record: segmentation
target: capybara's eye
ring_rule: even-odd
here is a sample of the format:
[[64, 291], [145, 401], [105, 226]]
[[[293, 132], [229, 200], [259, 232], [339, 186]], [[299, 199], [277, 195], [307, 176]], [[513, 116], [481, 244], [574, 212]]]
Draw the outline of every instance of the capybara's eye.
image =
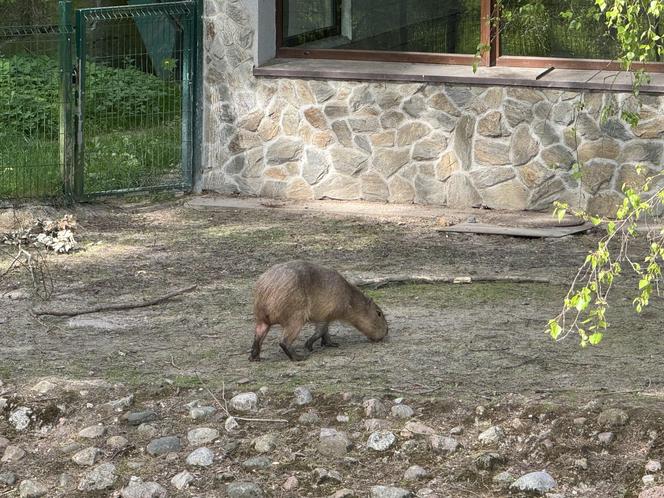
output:
[[376, 312], [379, 317], [382, 317], [383, 315], [381, 311], [382, 310], [377, 309]]

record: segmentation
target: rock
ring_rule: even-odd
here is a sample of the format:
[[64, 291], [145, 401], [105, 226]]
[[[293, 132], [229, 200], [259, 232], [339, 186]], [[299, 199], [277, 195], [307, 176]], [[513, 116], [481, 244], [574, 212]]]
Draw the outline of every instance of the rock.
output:
[[7, 472], [1, 472], [0, 475], [0, 485], [9, 486], [14, 486], [17, 480], [16, 476], [13, 472], [9, 471], [5, 471]]
[[129, 396], [107, 402], [101, 407], [115, 411], [121, 411], [126, 408], [132, 405], [134, 400], [134, 394], [127, 395]]
[[8, 445], [9, 447], [10, 441], [6, 437], [0, 436], [0, 450], [4, 450]]
[[472, 140], [475, 124], [475, 119], [469, 115], [464, 115], [459, 119], [454, 131], [453, 146], [453, 150], [459, 161], [461, 168], [465, 171], [470, 170], [472, 163], [471, 158], [472, 144]]
[[214, 458], [214, 453], [208, 448], [203, 447], [195, 450], [188, 455], [186, 459], [186, 463], [193, 466], [206, 467], [212, 465]]
[[433, 435], [428, 436], [428, 443], [430, 447], [434, 453], [446, 453], [450, 454], [455, 452], [459, 446], [459, 442], [454, 438], [445, 436]]
[[353, 177], [342, 175], [328, 175], [328, 177], [315, 187], [314, 194], [315, 198], [320, 199], [351, 200], [355, 200], [360, 198], [360, 183], [358, 179]]
[[538, 472], [533, 472], [522, 476], [511, 484], [510, 489], [513, 489], [525, 492], [531, 492], [543, 494], [556, 488], [558, 483], [545, 471], [540, 471]]
[[379, 419], [365, 419], [364, 422], [364, 427], [367, 432], [374, 432], [382, 430], [386, 430], [390, 428], [390, 424], [387, 420]]
[[120, 491], [121, 498], [165, 498], [167, 495], [167, 490], [156, 482], [143, 482], [140, 478], [132, 477], [128, 485]]
[[320, 420], [318, 413], [314, 410], [309, 410], [301, 415], [298, 419], [299, 422], [306, 425], [313, 425], [317, 424]]
[[78, 433], [79, 437], [90, 439], [93, 439], [101, 437], [106, 433], [106, 429], [103, 425], [94, 425], [83, 429]]
[[95, 491], [108, 489], [113, 486], [117, 478], [115, 474], [116, 469], [114, 465], [109, 463], [104, 463], [95, 467], [80, 480], [78, 487], [78, 491]]
[[242, 467], [250, 470], [259, 469], [265, 469], [269, 468], [272, 464], [272, 460], [270, 458], [263, 456], [257, 456], [249, 458], [242, 463]]
[[113, 449], [118, 450], [122, 449], [128, 446], [129, 443], [127, 439], [122, 436], [112, 436], [107, 439], [106, 443], [109, 447]]
[[242, 481], [237, 481], [227, 485], [226, 492], [229, 498], [262, 498], [264, 494], [261, 488], [256, 484], [252, 482]]
[[371, 487], [370, 494], [370, 498], [409, 498], [413, 497], [413, 493], [408, 490], [402, 488], [389, 486], [382, 486], [380, 485]]
[[537, 141], [530, 135], [530, 125], [523, 124], [517, 127], [512, 136], [510, 147], [510, 157], [512, 164], [516, 166], [526, 164], [539, 153], [539, 147]]
[[588, 463], [587, 458], [579, 458], [581, 459], [576, 459], [574, 462], [574, 466], [583, 470], [587, 470], [588, 468]]
[[98, 448], [89, 447], [79, 451], [72, 456], [72, 461], [80, 466], [91, 466], [95, 464], [101, 452]]
[[270, 165], [281, 164], [294, 161], [299, 161], [302, 154], [302, 143], [298, 140], [282, 136], [268, 146], [265, 157], [266, 162]]
[[414, 412], [412, 408], [407, 405], [400, 404], [392, 406], [391, 411], [391, 415], [396, 418], [409, 418], [413, 416]]
[[372, 161], [372, 164], [375, 171], [382, 175], [386, 179], [393, 175], [409, 162], [410, 158], [410, 148], [380, 148], [375, 151]]
[[455, 173], [448, 179], [448, 193], [447, 206], [451, 208], [467, 208], [481, 205], [482, 199], [474, 186], [468, 176], [462, 173]]
[[579, 161], [586, 162], [593, 159], [600, 158], [613, 160], [617, 159], [620, 153], [620, 144], [615, 140], [608, 138], [601, 138], [598, 140], [585, 142], [580, 145], [577, 151]]
[[502, 134], [502, 128], [501, 124], [502, 117], [501, 113], [497, 111], [493, 111], [488, 114], [479, 120], [478, 125], [478, 134], [488, 137], [500, 137]]
[[270, 452], [274, 450], [277, 444], [278, 438], [277, 434], [269, 433], [258, 437], [254, 439], [252, 443], [255, 450], [260, 453], [266, 453]]
[[253, 411], [257, 410], [258, 398], [256, 394], [252, 392], [238, 394], [232, 398], [229, 402], [229, 407], [234, 410], [242, 412], [246, 412]]
[[[450, 429], [450, 435], [459, 435], [463, 434], [464, 430], [462, 426], [457, 426]], [[475, 223], [478, 221], [472, 221], [468, 220], [469, 223]]]
[[607, 427], [609, 428], [623, 425], [628, 421], [629, 417], [627, 413], [624, 410], [615, 408], [610, 408], [601, 412], [598, 418], [598, 424], [602, 427]]
[[510, 165], [510, 144], [495, 139], [479, 138], [475, 142], [474, 155], [476, 162], [486, 165], [495, 166]]
[[587, 420], [585, 417], [578, 417], [573, 419], [573, 424], [579, 426], [581, 426], [585, 424]]
[[642, 482], [644, 486], [651, 486], [654, 484], [655, 480], [655, 476], [649, 474], [642, 476]]
[[516, 480], [508, 471], [504, 471], [495, 475], [491, 480], [502, 487], [508, 487]]
[[150, 455], [155, 456], [166, 454], [172, 452], [176, 452], [180, 451], [181, 447], [181, 443], [179, 438], [175, 436], [167, 436], [152, 440], [147, 447], [147, 451]]
[[392, 432], [388, 431], [376, 431], [369, 436], [367, 443], [367, 447], [376, 451], [384, 451], [390, 448], [396, 441], [396, 437]]
[[43, 484], [35, 480], [28, 479], [21, 482], [19, 486], [19, 496], [22, 498], [38, 498], [47, 495], [48, 491], [47, 487]]
[[225, 420], [224, 425], [225, 429], [227, 432], [231, 432], [239, 428], [240, 426], [236, 419], [234, 417], [230, 416]]
[[178, 490], [182, 490], [188, 487], [190, 483], [194, 481], [194, 476], [190, 473], [185, 470], [174, 476], [171, 480], [171, 484]]
[[157, 414], [153, 411], [149, 411], [134, 412], [128, 413], [125, 418], [128, 424], [132, 426], [138, 426], [145, 423], [157, 420], [158, 418]]
[[421, 140], [414, 145], [412, 155], [413, 160], [419, 161], [423, 161], [437, 159], [447, 146], [447, 139], [441, 135], [437, 134], [425, 139]]
[[662, 467], [661, 462], [658, 460], [650, 460], [646, 463], [645, 468], [647, 472], [655, 473], [660, 471]]
[[429, 476], [429, 473], [422, 467], [418, 465], [413, 465], [406, 470], [404, 474], [404, 479], [410, 481], [415, 481], [425, 479]]
[[357, 498], [358, 495], [352, 490], [345, 488], [342, 489], [337, 491], [332, 495], [331, 494], [330, 498]]
[[332, 470], [333, 471], [328, 471], [322, 468], [317, 468], [312, 471], [312, 479], [315, 485], [319, 486], [328, 483], [342, 483], [342, 478], [339, 472]]
[[36, 392], [39, 394], [44, 395], [49, 393], [56, 388], [56, 385], [46, 380], [42, 380], [31, 388], [31, 390]]
[[11, 425], [19, 432], [25, 430], [30, 424], [30, 415], [32, 414], [32, 410], [27, 407], [19, 407], [12, 411], [10, 415], [8, 420]]
[[189, 414], [190, 417], [195, 420], [207, 418], [212, 415], [216, 412], [215, 408], [211, 406], [200, 406], [198, 407], [194, 407], [190, 409]]
[[323, 456], [338, 457], [343, 457], [352, 446], [352, 445], [346, 433], [330, 428], [324, 428], [320, 430], [319, 439], [318, 450]]
[[75, 487], [75, 477], [70, 474], [66, 473], [62, 473], [59, 477], [58, 483], [58, 487], [62, 489], [69, 490], [73, 490]]
[[25, 457], [26, 453], [23, 449], [18, 446], [12, 445], [6, 447], [2, 458], [0, 462], [5, 463], [14, 463], [19, 461]]
[[311, 403], [313, 400], [313, 396], [308, 388], [300, 386], [294, 389], [295, 403], [298, 405], [305, 405]]
[[597, 436], [600, 443], [605, 446], [611, 444], [615, 438], [614, 433], [610, 432], [602, 432]]
[[143, 423], [136, 428], [136, 432], [142, 436], [146, 438], [153, 438], [158, 432], [157, 428], [153, 424]]
[[219, 431], [215, 429], [203, 427], [190, 430], [187, 435], [188, 440], [190, 445], [197, 446], [201, 446], [212, 442], [219, 437]]
[[388, 412], [384, 404], [378, 399], [372, 398], [372, 399], [365, 400], [363, 404], [365, 411], [366, 416], [372, 418], [381, 418], [386, 416]]
[[516, 127], [519, 123], [524, 122], [528, 123], [531, 122], [533, 116], [531, 103], [515, 100], [507, 98], [504, 103], [504, 114], [507, 121], [512, 128]]
[[336, 420], [341, 423], [348, 423], [350, 419], [347, 415], [345, 415], [339, 414], [341, 415], [337, 415]]
[[400, 127], [397, 131], [397, 146], [411, 145], [417, 141], [423, 138], [430, 133], [431, 127], [423, 123], [417, 122], [411, 122]]
[[404, 430], [405, 430], [413, 434], [422, 435], [435, 435], [435, 430], [419, 421], [410, 421], [404, 426]]
[[637, 498], [664, 498], [664, 486], [657, 486], [641, 491]]
[[502, 428], [497, 426], [493, 426], [481, 433], [478, 437], [479, 441], [485, 444], [494, 444], [500, 442], [506, 436]]
[[293, 491], [299, 487], [299, 483], [298, 479], [294, 476], [289, 476], [286, 480], [281, 486], [284, 491]]
[[479, 455], [475, 458], [475, 466], [480, 470], [492, 470], [498, 466], [504, 464], [506, 460], [503, 456], [495, 452], [486, 452]]

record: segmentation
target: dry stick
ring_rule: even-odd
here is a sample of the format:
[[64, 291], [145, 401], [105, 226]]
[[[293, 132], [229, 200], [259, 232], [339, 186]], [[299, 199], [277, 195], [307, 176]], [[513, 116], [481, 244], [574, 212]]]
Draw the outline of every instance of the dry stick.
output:
[[201, 384], [204, 388], [211, 396], [228, 417], [232, 417], [236, 420], [252, 422], [280, 423], [288, 423], [289, 421], [285, 419], [269, 419], [249, 418], [234, 416], [229, 413], [226, 402], [225, 395], [225, 384], [223, 384], [223, 392], [222, 396], [224, 403], [222, 404], [221, 402], [214, 394], [200, 376], [199, 372], [195, 372], [197, 378]]
[[102, 305], [80, 310], [67, 311], [53, 310], [32, 310], [37, 316], [45, 315], [69, 317], [107, 311], [115, 311], [147, 307], [159, 304], [174, 297], [190, 292], [197, 288], [197, 285], [193, 285], [188, 287], [174, 291], [160, 297], [134, 304], [122, 304]]
[[368, 279], [359, 279], [354, 281], [355, 285], [359, 287], [371, 287], [375, 289], [391, 285], [408, 284], [434, 284], [443, 283], [454, 284], [483, 283], [499, 282], [520, 283], [551, 283], [550, 279], [537, 277], [502, 276], [484, 277], [463, 276], [459, 277], [431, 276], [399, 276]]

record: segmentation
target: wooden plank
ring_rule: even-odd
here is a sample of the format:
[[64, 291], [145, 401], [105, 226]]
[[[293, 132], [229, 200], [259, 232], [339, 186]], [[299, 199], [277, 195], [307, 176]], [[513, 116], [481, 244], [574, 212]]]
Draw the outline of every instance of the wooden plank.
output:
[[586, 231], [594, 226], [589, 223], [573, 226], [544, 227], [540, 228], [520, 227], [512, 227], [493, 225], [478, 223], [462, 223], [455, 225], [439, 229], [438, 232], [468, 233], [510, 236], [515, 237], [538, 238], [558, 238]]

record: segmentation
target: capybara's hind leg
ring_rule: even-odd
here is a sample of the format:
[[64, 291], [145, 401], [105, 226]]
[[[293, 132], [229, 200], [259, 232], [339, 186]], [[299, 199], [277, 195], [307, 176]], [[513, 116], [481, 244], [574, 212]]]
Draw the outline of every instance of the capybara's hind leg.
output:
[[271, 326], [266, 323], [260, 321], [256, 326], [255, 336], [251, 351], [250, 361], [260, 361], [260, 353], [263, 342]]
[[305, 346], [309, 351], [313, 351], [313, 347], [316, 341], [322, 338], [327, 332], [328, 327], [329, 323], [317, 323], [315, 329], [315, 333], [306, 341]]
[[333, 342], [330, 337], [328, 324], [326, 324], [325, 331], [322, 336], [321, 341], [321, 346], [326, 347], [339, 347], [339, 343]]
[[296, 353], [292, 347], [293, 343], [301, 331], [304, 324], [304, 322], [297, 320], [284, 325], [282, 338], [280, 344], [280, 346], [287, 356], [293, 361], [303, 361], [306, 357]]

